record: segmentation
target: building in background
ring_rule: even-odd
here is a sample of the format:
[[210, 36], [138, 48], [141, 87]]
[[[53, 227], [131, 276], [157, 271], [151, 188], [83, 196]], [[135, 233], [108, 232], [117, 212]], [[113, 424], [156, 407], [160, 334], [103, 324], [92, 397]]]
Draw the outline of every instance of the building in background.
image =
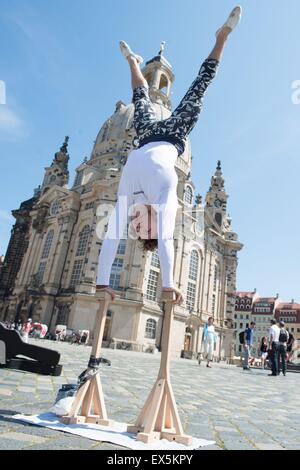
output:
[[239, 333], [245, 330], [252, 320], [252, 309], [254, 300], [259, 297], [255, 289], [252, 291], [240, 291], [235, 293], [235, 300], [234, 323], [234, 328], [235, 332], [234, 339], [234, 352], [236, 356], [241, 355], [242, 351], [242, 346], [239, 340]]
[[[1, 273], [0, 320], [31, 319], [47, 324], [52, 331], [58, 323], [73, 329], [86, 329], [93, 331], [97, 306], [95, 295], [98, 257], [109, 215], [115, 204], [120, 176], [128, 155], [132, 149], [135, 132], [133, 126], [134, 105], [118, 101], [114, 113], [105, 121], [98, 134], [89, 160], [85, 159], [77, 168], [74, 182], [69, 187], [68, 154], [68, 137], [56, 153], [50, 166], [46, 168], [43, 182], [35, 197], [21, 206]], [[232, 228], [227, 209], [227, 196], [220, 161], [217, 166], [203, 205], [201, 195], [195, 195], [195, 185], [191, 177], [192, 155], [190, 144], [188, 140], [186, 150], [177, 160], [175, 168], [178, 176], [178, 196], [179, 206], [175, 234], [175, 263], [174, 276], [175, 284], [185, 295], [185, 303], [175, 308], [172, 349], [178, 356], [182, 350], [191, 355], [200, 351], [203, 327], [209, 316], [214, 316], [219, 339], [215, 349], [219, 358], [233, 356], [233, 320], [236, 284], [237, 253], [243, 247]], [[136, 242], [124, 234], [115, 259], [109, 283], [119, 294], [109, 309], [105, 328], [104, 339], [107, 345], [115, 344], [139, 350], [146, 350], [160, 345], [163, 313], [161, 304], [157, 302], [161, 289], [160, 268], [157, 252], [144, 254]], [[171, 90], [174, 79], [172, 67], [160, 53], [144, 65], [143, 73], [149, 84], [151, 97], [159, 119], [167, 118], [171, 112]]]
[[295, 351], [293, 359], [299, 358], [298, 354], [299, 354], [298, 350], [300, 343], [300, 304], [295, 302], [293, 298], [290, 302], [282, 302], [277, 304], [275, 310], [275, 318], [278, 322], [281, 320], [285, 322], [286, 327], [293, 335], [295, 339], [294, 349]]
[[268, 336], [271, 324], [271, 320], [274, 319], [275, 311], [276, 307], [280, 301], [278, 293], [275, 297], [257, 297], [253, 303], [252, 316], [252, 321], [256, 322], [256, 327], [254, 331], [253, 343], [253, 347], [252, 351], [254, 355], [258, 356], [259, 355], [261, 340], [263, 336]]

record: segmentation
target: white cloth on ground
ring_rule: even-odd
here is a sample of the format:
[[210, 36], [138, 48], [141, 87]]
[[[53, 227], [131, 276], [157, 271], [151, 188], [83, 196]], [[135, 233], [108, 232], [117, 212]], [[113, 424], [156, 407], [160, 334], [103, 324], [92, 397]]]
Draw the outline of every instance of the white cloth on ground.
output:
[[56, 415], [52, 413], [44, 413], [44, 414], [29, 416], [18, 414], [10, 417], [10, 419], [24, 422], [80, 436], [94, 440], [111, 443], [135, 450], [180, 450], [185, 451], [215, 444], [215, 441], [209, 441], [205, 439], [193, 438], [193, 444], [190, 446], [186, 446], [173, 441], [168, 441], [165, 439], [160, 440], [150, 444], [146, 444], [140, 441], [137, 441], [135, 435], [127, 432], [127, 424], [115, 422], [111, 427], [92, 424], [67, 425], [60, 422]]

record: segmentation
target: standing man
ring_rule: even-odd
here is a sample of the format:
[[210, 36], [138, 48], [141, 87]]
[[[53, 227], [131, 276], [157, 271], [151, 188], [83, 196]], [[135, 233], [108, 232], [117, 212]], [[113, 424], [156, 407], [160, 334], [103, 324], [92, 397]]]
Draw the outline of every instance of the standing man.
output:
[[[285, 324], [282, 320], [279, 323], [280, 332], [279, 337], [279, 363], [281, 362], [282, 372], [285, 377], [286, 373], [286, 371], [287, 365], [286, 367], [287, 351], [287, 344], [289, 340], [289, 334], [287, 330], [285, 328]], [[278, 372], [280, 375], [280, 370]]]
[[276, 320], [272, 319], [271, 322], [271, 326], [269, 332], [269, 347], [271, 351], [272, 372], [273, 373], [268, 375], [270, 376], [275, 376], [279, 375], [279, 342], [280, 328], [276, 325]]
[[250, 326], [246, 328], [244, 335], [243, 352], [244, 352], [243, 369], [244, 370], [251, 370], [249, 364], [249, 360], [250, 356], [251, 348], [253, 344], [253, 337], [255, 326], [255, 322], [251, 321]]

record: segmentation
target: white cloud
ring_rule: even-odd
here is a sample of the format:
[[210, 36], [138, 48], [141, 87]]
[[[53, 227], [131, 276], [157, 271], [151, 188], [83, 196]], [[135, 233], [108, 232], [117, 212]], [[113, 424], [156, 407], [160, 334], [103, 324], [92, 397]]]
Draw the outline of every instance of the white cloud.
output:
[[6, 105], [0, 105], [0, 138], [11, 139], [26, 138], [29, 134], [29, 129], [25, 122], [23, 121], [18, 112], [15, 111]]
[[0, 208], [0, 224], [2, 220], [3, 221], [8, 221], [13, 222], [14, 220], [14, 219], [10, 212], [9, 212], [5, 210], [1, 210]]
[[19, 116], [13, 111], [6, 106], [4, 105], [0, 107], [0, 130], [8, 132], [12, 132], [19, 131], [22, 127], [22, 122]]

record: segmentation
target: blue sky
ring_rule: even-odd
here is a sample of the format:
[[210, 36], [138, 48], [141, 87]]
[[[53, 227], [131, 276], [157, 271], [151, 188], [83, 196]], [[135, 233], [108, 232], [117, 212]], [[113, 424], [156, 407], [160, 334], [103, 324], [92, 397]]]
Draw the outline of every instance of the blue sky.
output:
[[[165, 56], [173, 66], [176, 78], [172, 98], [175, 106], [194, 78], [202, 61], [208, 54], [213, 44], [215, 31], [224, 21], [235, 2], [228, 0], [154, 0], [147, 2], [140, 0], [50, 0], [11, 0], [1, 4], [0, 15], [0, 79], [6, 82], [8, 103], [0, 106], [0, 150], [1, 166], [0, 205], [0, 253], [5, 253], [12, 223], [10, 211], [32, 195], [33, 189], [42, 182], [44, 167], [50, 164], [65, 135], [70, 135], [70, 170], [73, 181], [74, 170], [92, 150], [93, 142], [103, 122], [114, 112], [115, 103], [121, 99], [128, 104], [131, 99], [130, 82], [126, 63], [120, 55], [118, 41], [123, 38], [147, 60], [157, 54], [161, 40], [166, 40]], [[245, 246], [240, 254], [237, 287], [241, 290], [257, 289], [262, 295], [273, 295], [278, 292], [281, 298], [300, 300], [299, 207], [299, 175], [300, 169], [299, 146], [300, 106], [292, 103], [292, 82], [300, 80], [299, 53], [299, 30], [300, 4], [298, 0], [290, 0], [285, 4], [278, 0], [248, 0], [240, 2], [244, 10], [242, 22], [229, 40], [217, 78], [207, 93], [203, 114], [191, 137], [193, 153], [193, 179], [199, 192], [205, 196], [218, 159], [222, 160], [223, 173], [226, 179], [226, 189], [230, 196], [228, 204], [233, 226]]]

